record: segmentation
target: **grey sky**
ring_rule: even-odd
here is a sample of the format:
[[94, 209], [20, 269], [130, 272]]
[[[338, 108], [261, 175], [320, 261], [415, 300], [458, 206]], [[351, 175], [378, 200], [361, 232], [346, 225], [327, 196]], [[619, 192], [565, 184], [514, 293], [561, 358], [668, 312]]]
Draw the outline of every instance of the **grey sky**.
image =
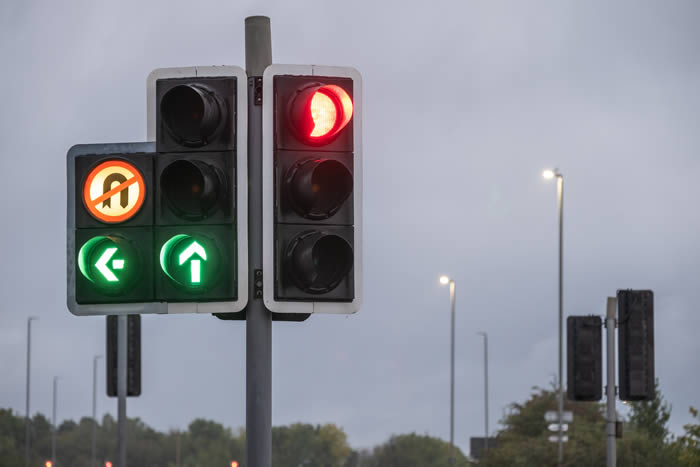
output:
[[[104, 352], [104, 318], [72, 316], [65, 307], [65, 153], [75, 143], [145, 140], [145, 83], [148, 72], [157, 67], [224, 64], [244, 66], [243, 19], [254, 13], [272, 17], [273, 62], [353, 65], [364, 75], [365, 305], [355, 316], [315, 316], [301, 324], [275, 324], [273, 331], [273, 424], [334, 422], [344, 427], [354, 447], [383, 443], [391, 433], [419, 432], [449, 438], [449, 292], [436, 281], [445, 272], [457, 280], [456, 442], [467, 451], [469, 437], [483, 433], [482, 342], [476, 331], [489, 332], [492, 428], [508, 403], [526, 399], [533, 385], [547, 385], [556, 369], [556, 185], [541, 178], [541, 168], [557, 166], [565, 175], [565, 314], [604, 314], [605, 300], [619, 288], [650, 288], [656, 292], [656, 367], [665, 397], [674, 404], [670, 427], [677, 433], [689, 419], [688, 406], [700, 404], [699, 232], [700, 120], [700, 4], [694, 1], [367, 2], [155, 1], [151, 2], [13, 1], [0, 2], [0, 86], [3, 90], [0, 132], [1, 205], [5, 220], [0, 235], [4, 256], [0, 264], [0, 406], [24, 412], [26, 317], [40, 316], [34, 327], [32, 410], [51, 413], [51, 378], [59, 374], [59, 418], [90, 415], [92, 355]], [[128, 411], [157, 428], [183, 427], [195, 417], [212, 418], [234, 428], [245, 424], [245, 332], [243, 323], [222, 322], [210, 316], [146, 316], [143, 321], [143, 397], [129, 400]], [[104, 396], [104, 365], [100, 365], [99, 412], [116, 410], [116, 402]]]

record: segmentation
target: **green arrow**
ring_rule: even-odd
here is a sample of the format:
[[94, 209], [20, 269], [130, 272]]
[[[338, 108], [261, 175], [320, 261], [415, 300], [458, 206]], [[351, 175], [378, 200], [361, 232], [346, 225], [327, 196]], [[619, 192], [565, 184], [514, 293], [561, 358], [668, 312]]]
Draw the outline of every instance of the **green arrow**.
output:
[[120, 281], [111, 270], [107, 267], [107, 263], [113, 255], [117, 252], [118, 248], [114, 247], [106, 249], [100, 257], [95, 265], [99, 272], [105, 277], [107, 281], [112, 282]]
[[[207, 261], [206, 252], [202, 246], [198, 242], [194, 241], [184, 250], [179, 254], [179, 265], [181, 265], [196, 254], [203, 260]], [[197, 259], [193, 259], [191, 262], [191, 283], [200, 283], [201, 279], [201, 261]]]
[[207, 260], [206, 252], [202, 246], [198, 242], [194, 241], [184, 250], [180, 253], [179, 258], [179, 265], [183, 264], [191, 257], [195, 254], [199, 255], [202, 260]]

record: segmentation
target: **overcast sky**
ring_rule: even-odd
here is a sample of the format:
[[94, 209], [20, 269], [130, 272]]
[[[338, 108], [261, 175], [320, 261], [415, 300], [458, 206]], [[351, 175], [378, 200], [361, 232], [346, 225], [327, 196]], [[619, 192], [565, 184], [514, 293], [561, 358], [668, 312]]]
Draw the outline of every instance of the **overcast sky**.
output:
[[[0, 49], [2, 104], [0, 115], [0, 206], [5, 220], [0, 231], [0, 405], [25, 414], [26, 317], [40, 317], [33, 325], [31, 410], [50, 414], [52, 376], [60, 376], [58, 418], [90, 416], [93, 355], [104, 353], [104, 317], [73, 317], [65, 306], [65, 155], [75, 143], [141, 141], [146, 137], [146, 77], [153, 68], [221, 64], [244, 66], [244, 17], [257, 14], [271, 16], [274, 63], [351, 65], [363, 74], [365, 293], [363, 310], [352, 316], [315, 316], [303, 323], [273, 325], [273, 424], [334, 422], [346, 429], [352, 447], [371, 447], [395, 433], [418, 432], [449, 439], [449, 294], [437, 278], [448, 273], [457, 282], [456, 407], [455, 440], [467, 452], [469, 438], [483, 433], [482, 331], [489, 332], [492, 430], [507, 404], [527, 399], [533, 386], [548, 386], [557, 368], [557, 228], [555, 184], [541, 179], [542, 168], [557, 166], [565, 176], [565, 314], [604, 314], [606, 298], [620, 288], [649, 288], [655, 292], [656, 369], [664, 396], [674, 405], [670, 426], [678, 434], [689, 420], [688, 406], [700, 406], [700, 286], [700, 209], [700, 131], [700, 3], [693, 1], [438, 1], [422, 2], [334, 1], [49, 1], [0, 1]], [[245, 425], [245, 325], [208, 316], [145, 316], [143, 320], [143, 396], [128, 401], [128, 413], [159, 429], [183, 428], [196, 417], [211, 418], [233, 428]], [[104, 365], [100, 363], [98, 411], [116, 413], [116, 400], [104, 396]]]

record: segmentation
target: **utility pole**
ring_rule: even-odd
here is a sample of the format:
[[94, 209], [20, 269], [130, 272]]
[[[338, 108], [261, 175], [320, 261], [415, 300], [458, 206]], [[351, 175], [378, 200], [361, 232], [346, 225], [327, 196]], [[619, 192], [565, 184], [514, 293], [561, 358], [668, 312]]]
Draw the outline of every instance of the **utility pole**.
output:
[[102, 355], [95, 355], [93, 361], [93, 383], [92, 416], [93, 422], [92, 426], [91, 441], [91, 460], [90, 467], [96, 467], [96, 431], [97, 427], [96, 412], [97, 384], [97, 361]]
[[55, 376], [53, 382], [53, 399], [52, 422], [52, 453], [51, 457], [52, 461], [52, 465], [56, 465], [56, 425], [57, 421], [56, 417], [57, 403], [57, 381], [59, 377]]

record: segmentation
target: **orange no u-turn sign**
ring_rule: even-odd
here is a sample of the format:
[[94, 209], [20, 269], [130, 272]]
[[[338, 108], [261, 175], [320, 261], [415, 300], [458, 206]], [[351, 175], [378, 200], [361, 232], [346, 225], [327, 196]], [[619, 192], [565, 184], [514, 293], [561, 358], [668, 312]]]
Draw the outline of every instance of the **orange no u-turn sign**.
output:
[[88, 210], [96, 219], [108, 223], [117, 223], [126, 221], [135, 215], [144, 203], [146, 188], [142, 174], [134, 165], [122, 160], [109, 160], [101, 163], [91, 170], [85, 181], [83, 189], [83, 201]]

